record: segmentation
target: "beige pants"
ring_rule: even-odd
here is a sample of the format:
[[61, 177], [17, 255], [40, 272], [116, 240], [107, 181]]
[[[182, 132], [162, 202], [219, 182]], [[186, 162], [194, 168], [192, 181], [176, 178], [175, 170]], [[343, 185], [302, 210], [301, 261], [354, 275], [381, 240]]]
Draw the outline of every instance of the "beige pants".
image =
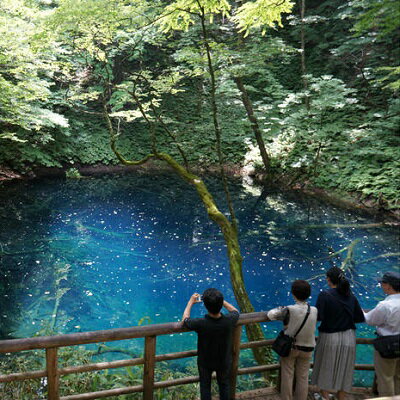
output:
[[[293, 398], [297, 400], [306, 400], [308, 393], [308, 380], [311, 355], [312, 357], [312, 352], [304, 352], [296, 349], [292, 349], [288, 357], [281, 357], [280, 361], [281, 367], [281, 400], [292, 400]], [[296, 378], [295, 390], [293, 395], [293, 378]]]
[[377, 378], [378, 391], [380, 396], [389, 396], [400, 395], [400, 358], [392, 359], [382, 358], [376, 350], [374, 353], [374, 358], [375, 370]]

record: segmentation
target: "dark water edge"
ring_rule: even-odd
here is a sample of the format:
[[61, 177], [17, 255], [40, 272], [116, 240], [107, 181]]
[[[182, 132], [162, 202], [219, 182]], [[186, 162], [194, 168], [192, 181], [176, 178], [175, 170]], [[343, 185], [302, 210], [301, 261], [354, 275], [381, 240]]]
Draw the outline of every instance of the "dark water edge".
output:
[[[337, 192], [313, 186], [309, 182], [301, 183], [298, 182], [293, 185], [287, 185], [292, 180], [290, 176], [282, 177], [280, 181], [276, 181], [271, 184], [265, 184], [265, 175], [261, 174], [257, 174], [246, 177], [256, 185], [265, 186], [266, 194], [286, 191], [317, 198], [330, 205], [371, 217], [381, 222], [396, 225], [400, 224], [400, 209], [388, 209], [376, 199], [372, 198], [362, 199], [359, 193], [351, 193]], [[16, 180], [30, 180], [52, 178], [61, 178], [65, 177], [66, 171], [71, 168], [76, 168], [83, 177], [120, 174], [145, 174], [158, 173], [168, 171], [172, 171], [172, 169], [162, 162], [157, 160], [150, 160], [146, 164], [138, 166], [110, 165], [84, 165], [76, 164], [61, 168], [55, 167], [37, 167], [25, 175], [20, 174], [6, 168], [0, 166], [0, 188]], [[205, 167], [194, 167], [192, 171], [202, 177], [209, 175], [219, 175], [219, 165], [209, 165]], [[232, 164], [226, 164], [225, 169], [226, 174], [231, 177], [244, 177], [242, 170], [240, 166]]]

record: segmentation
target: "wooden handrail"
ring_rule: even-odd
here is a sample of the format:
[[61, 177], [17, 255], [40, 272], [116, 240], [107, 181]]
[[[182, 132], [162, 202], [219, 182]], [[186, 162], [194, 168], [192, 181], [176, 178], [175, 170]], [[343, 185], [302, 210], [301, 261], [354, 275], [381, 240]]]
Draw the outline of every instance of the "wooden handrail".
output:
[[[156, 355], [156, 339], [158, 335], [174, 334], [188, 331], [181, 322], [168, 323], [115, 329], [22, 339], [13, 339], [0, 341], [0, 353], [9, 353], [37, 349], [46, 349], [46, 370], [17, 373], [5, 375], [0, 375], [0, 382], [7, 382], [44, 377], [47, 377], [48, 385], [48, 400], [86, 400], [139, 392], [143, 392], [143, 400], [151, 400], [155, 389], [191, 383], [200, 381], [198, 377], [189, 377], [159, 382], [154, 382], [154, 369], [156, 362], [192, 357], [197, 355], [197, 350], [192, 350], [175, 353]], [[144, 357], [132, 359], [96, 363], [70, 367], [58, 368], [57, 353], [59, 347], [127, 339], [145, 338], [145, 348]], [[59, 380], [61, 376], [68, 374], [115, 368], [135, 365], [144, 365], [143, 378], [143, 385], [59, 397]], [[231, 374], [232, 399], [235, 395], [236, 379], [238, 375], [248, 374], [274, 370], [279, 370], [279, 364], [263, 365], [239, 369], [239, 356], [240, 350], [271, 345], [274, 339], [270, 339], [251, 342], [241, 343], [241, 325], [270, 321], [264, 311], [255, 313], [241, 314], [233, 334], [233, 364]], [[372, 339], [366, 338], [357, 338], [357, 344], [372, 344]], [[373, 365], [356, 365], [356, 369], [363, 370], [373, 370]]]
[[[148, 325], [144, 326], [135, 326], [126, 328], [122, 328], [84, 332], [51, 336], [36, 337], [23, 339], [12, 339], [0, 341], [0, 353], [15, 352], [29, 350], [58, 347], [62, 347], [92, 343], [107, 342], [127, 339], [142, 338], [150, 336], [156, 336], [180, 333], [190, 331], [184, 327], [182, 322], [171, 322], [169, 323]], [[244, 325], [261, 322], [265, 322], [269, 320], [264, 312], [255, 312], [240, 315], [237, 325]]]

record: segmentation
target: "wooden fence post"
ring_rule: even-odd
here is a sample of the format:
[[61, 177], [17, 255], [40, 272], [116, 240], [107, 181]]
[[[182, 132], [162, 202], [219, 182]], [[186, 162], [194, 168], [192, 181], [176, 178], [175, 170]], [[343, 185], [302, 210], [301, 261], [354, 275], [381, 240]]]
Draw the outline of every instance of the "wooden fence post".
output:
[[242, 325], [236, 326], [233, 332], [232, 342], [233, 346], [232, 351], [232, 364], [230, 380], [230, 399], [233, 400], [235, 399], [236, 392], [236, 388], [237, 374], [239, 363], [240, 347], [241, 341]]
[[154, 386], [154, 378], [156, 343], [156, 336], [146, 336], [145, 341], [144, 369], [143, 378], [143, 400], [153, 400]]
[[52, 348], [46, 348], [46, 364], [47, 378], [48, 396], [48, 400], [60, 400], [59, 393], [59, 376], [58, 365], [57, 346]]

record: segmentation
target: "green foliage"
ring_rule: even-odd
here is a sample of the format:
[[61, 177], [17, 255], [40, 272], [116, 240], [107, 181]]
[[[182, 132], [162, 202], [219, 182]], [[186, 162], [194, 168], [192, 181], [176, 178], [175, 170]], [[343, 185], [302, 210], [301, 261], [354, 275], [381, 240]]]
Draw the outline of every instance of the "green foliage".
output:
[[[140, 6], [144, 3], [136, 1], [134, 5], [126, 6], [120, 0], [86, 0], [82, 1], [68, 0], [62, 0], [54, 13], [47, 22], [49, 30], [62, 35], [67, 38], [74, 37], [73, 48], [83, 50], [95, 60], [107, 62], [108, 53], [115, 38], [115, 33], [124, 23], [124, 18], [137, 18], [141, 11]], [[135, 13], [132, 12], [135, 6]], [[128, 40], [125, 35], [124, 40]]]
[[[355, 20], [355, 24], [353, 28], [357, 36], [361, 37], [370, 31], [374, 31], [378, 41], [383, 41], [393, 38], [392, 34], [399, 30], [400, 26], [400, 8], [398, 2], [394, 0], [358, 0], [352, 5], [355, 9], [360, 10]], [[399, 56], [397, 48], [397, 57], [387, 60], [393, 64], [375, 67], [380, 74], [385, 74], [380, 78], [378, 77], [376, 81], [378, 84], [382, 82], [385, 83], [385, 88], [397, 91], [400, 86], [400, 81], [399, 76], [400, 72], [400, 68], [398, 64]]]
[[[143, 367], [126, 367], [126, 368], [65, 375], [60, 378], [60, 395], [69, 395], [138, 385], [142, 384]], [[29, 380], [0, 384], [0, 396], [2, 400], [17, 400], [45, 399], [47, 392], [46, 379]], [[44, 369], [44, 352], [34, 351], [22, 355], [4, 356], [0, 357], [0, 368], [3, 374], [9, 374], [17, 371], [24, 372]], [[59, 361], [60, 367], [93, 363], [93, 353], [81, 346], [77, 348], [62, 348], [59, 352]], [[172, 388], [155, 390], [154, 400], [178, 400], [182, 399], [193, 400], [198, 397], [198, 385], [192, 384]], [[168, 368], [167, 363], [158, 363], [155, 373], [156, 380], [165, 380], [181, 378], [195, 373], [193, 367], [188, 371], [182, 371]], [[142, 393], [109, 397], [116, 400], [141, 399]]]
[[[62, 396], [124, 387], [141, 385], [143, 377], [143, 367], [134, 366], [116, 369], [64, 375], [60, 379], [60, 392]], [[2, 400], [17, 400], [45, 399], [47, 390], [45, 378], [0, 384], [0, 396]], [[30, 372], [34, 370], [43, 370], [45, 358], [43, 351], [29, 351], [22, 355], [0, 356], [0, 368], [3, 375], [18, 372]], [[67, 347], [59, 349], [59, 367], [62, 368], [93, 363], [98, 361], [95, 352], [87, 349], [83, 346]], [[161, 362], [156, 364], [155, 375], [155, 381], [163, 381], [182, 378], [189, 376], [198, 375], [198, 370], [193, 361], [185, 367], [170, 366], [167, 362]], [[199, 384], [189, 384], [154, 391], [154, 400], [195, 400], [199, 396]], [[248, 376], [238, 377], [238, 391], [251, 390], [265, 386], [265, 380], [259, 375], [250, 375]], [[111, 397], [109, 398], [117, 400], [124, 400], [142, 399], [141, 393]], [[244, 365], [253, 366], [255, 362], [248, 351], [244, 356]], [[213, 395], [217, 395], [217, 386], [215, 380], [212, 386]]]
[[[373, 197], [389, 207], [398, 207], [398, 193], [400, 182], [396, 172], [399, 167], [398, 149], [400, 141], [396, 131], [400, 118], [396, 110], [399, 101], [393, 101], [387, 111], [364, 113], [362, 118], [356, 100], [354, 90], [348, 89], [338, 80], [326, 76], [321, 78], [309, 78], [309, 91], [289, 95], [283, 103], [279, 105], [284, 118], [280, 120], [284, 131], [275, 138], [275, 158], [282, 169], [288, 171], [297, 170], [303, 179], [309, 179], [318, 186], [346, 192], [360, 193], [363, 199]], [[311, 107], [308, 111], [301, 101], [307, 95], [311, 101]]]
[[[203, 165], [216, 163], [207, 57], [200, 31], [199, 16], [204, 12], [215, 71], [217, 89], [216, 93], [222, 136], [222, 150], [228, 163], [242, 163], [255, 140], [233, 77], [241, 77], [250, 98], [268, 149], [274, 157], [272, 163], [275, 173], [290, 173], [324, 187], [356, 192], [367, 198], [374, 198], [393, 207], [397, 205], [396, 156], [397, 92], [399, 87], [398, 50], [398, 8], [393, 0], [321, 1], [309, 0], [306, 5], [306, 17], [301, 21], [297, 4], [265, 0], [249, 1], [234, 9], [230, 2], [215, 0], [170, 2], [165, 8], [152, 1], [60, 0], [47, 5], [26, 0], [3, 0], [0, 7], [0, 48], [8, 50], [0, 52], [0, 164], [25, 172], [36, 166], [59, 167], [72, 171], [78, 165], [114, 164], [118, 162], [109, 145], [109, 133], [103, 117], [102, 102], [106, 100], [120, 147], [126, 158], [142, 159], [151, 149], [148, 126], [132, 95], [136, 95], [151, 121], [156, 121], [155, 130], [159, 149], [181, 160], [176, 143], [184, 150], [190, 163]], [[298, 51], [301, 29], [305, 37], [305, 59], [309, 73], [308, 90], [304, 90]], [[175, 139], [166, 134], [156, 115], [160, 117]], [[239, 29], [244, 33], [255, 32], [244, 39], [238, 34]], [[308, 111], [304, 105], [309, 98], [312, 104]], [[161, 30], [168, 31], [170, 35], [162, 35]], [[285, 16], [291, 9], [294, 15]]]
[[3, 0], [0, 7], [0, 49], [5, 49], [0, 52], [0, 90], [2, 94], [0, 100], [0, 141], [8, 140], [29, 145], [27, 135], [32, 134], [40, 140], [44, 136], [49, 134], [49, 128], [60, 127], [67, 127], [68, 123], [65, 117], [59, 113], [53, 111], [50, 103], [51, 95], [50, 87], [54, 85], [51, 79], [56, 68], [53, 62], [54, 54], [60, 50], [54, 43], [44, 43], [36, 39], [40, 23], [41, 12], [31, 5], [27, 6], [23, 0]]
[[380, 84], [384, 84], [383, 88], [386, 89], [390, 89], [397, 92], [400, 88], [400, 66], [396, 66], [398, 67], [381, 67], [377, 69], [378, 73], [383, 71], [384, 75], [384, 76], [375, 80]]
[[212, 23], [215, 15], [221, 14], [223, 16], [227, 16], [231, 7], [228, 1], [224, 0], [177, 0], [165, 7], [162, 17], [158, 22], [162, 31], [166, 33], [175, 30], [182, 30], [187, 31], [189, 27], [197, 22], [195, 18], [203, 13], [209, 18], [210, 23]]
[[282, 13], [290, 13], [294, 4], [290, 1], [286, 0], [278, 2], [274, 0], [257, 0], [253, 2], [245, 2], [238, 10], [232, 19], [238, 26], [241, 31], [245, 31], [247, 36], [251, 28], [257, 28], [262, 27], [262, 34], [264, 35], [267, 27], [273, 28], [277, 26], [282, 27]]
[[366, 31], [372, 28], [379, 28], [380, 32], [379, 34], [383, 35], [394, 31], [399, 28], [400, 20], [400, 8], [398, 2], [395, 0], [358, 0], [353, 2], [353, 7], [358, 8], [362, 10], [354, 27], [355, 31], [360, 32]]
[[78, 179], [82, 177], [78, 169], [76, 168], [70, 168], [66, 171], [65, 176], [66, 174], [66, 178], [73, 179]]

